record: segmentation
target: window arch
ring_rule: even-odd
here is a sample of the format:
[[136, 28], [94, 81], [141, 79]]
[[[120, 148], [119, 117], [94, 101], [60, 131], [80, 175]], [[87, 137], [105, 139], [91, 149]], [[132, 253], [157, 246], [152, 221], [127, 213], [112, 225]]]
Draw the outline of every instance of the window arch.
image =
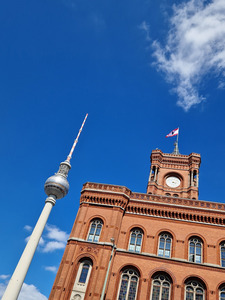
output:
[[171, 257], [171, 249], [172, 241], [172, 237], [169, 233], [165, 232], [163, 233], [161, 233], [159, 237], [158, 252], [158, 256], [165, 257]]
[[203, 244], [201, 239], [197, 237], [193, 237], [189, 239], [189, 261], [192, 262], [198, 263], [202, 263], [202, 249]]
[[219, 300], [225, 300], [225, 285], [223, 284], [219, 289]]
[[100, 219], [94, 219], [91, 223], [89, 231], [87, 240], [93, 242], [98, 242], [100, 237], [101, 232], [103, 224], [102, 220]]
[[87, 287], [91, 273], [92, 267], [92, 262], [90, 259], [86, 259], [86, 258], [79, 262], [79, 265], [76, 277], [72, 291], [71, 295], [70, 300], [82, 299], [84, 298]]
[[121, 275], [120, 287], [118, 296], [118, 300], [135, 300], [137, 296], [137, 292], [138, 286], [139, 276], [137, 272], [135, 270], [131, 269], [127, 269], [123, 271]]
[[141, 248], [143, 235], [143, 231], [141, 229], [137, 228], [134, 228], [131, 230], [129, 244], [128, 250], [131, 251], [139, 253], [141, 252]]
[[223, 241], [220, 245], [220, 256], [221, 266], [224, 267], [225, 267], [225, 241]]
[[185, 300], [205, 300], [205, 289], [202, 283], [199, 282], [201, 281], [195, 280], [190, 280], [186, 282], [185, 287]]
[[160, 273], [162, 274], [158, 274], [153, 277], [152, 280], [151, 295], [150, 300], [170, 300], [171, 298], [171, 281], [169, 277], [164, 274]]

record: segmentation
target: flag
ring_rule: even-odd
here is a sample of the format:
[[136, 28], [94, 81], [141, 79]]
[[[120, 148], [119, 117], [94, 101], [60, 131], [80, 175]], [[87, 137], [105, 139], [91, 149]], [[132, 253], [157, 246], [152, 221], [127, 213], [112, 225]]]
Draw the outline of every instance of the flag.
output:
[[178, 135], [179, 131], [179, 128], [177, 128], [173, 130], [167, 135], [166, 134], [166, 138], [169, 137], [170, 137]]

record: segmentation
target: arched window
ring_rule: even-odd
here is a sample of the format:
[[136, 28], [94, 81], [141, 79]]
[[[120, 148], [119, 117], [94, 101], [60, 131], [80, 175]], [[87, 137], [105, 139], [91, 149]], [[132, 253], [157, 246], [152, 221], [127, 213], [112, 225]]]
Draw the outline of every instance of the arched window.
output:
[[220, 245], [220, 252], [221, 266], [224, 267], [225, 267], [225, 242], [222, 242]]
[[133, 228], [135, 229], [132, 229], [130, 236], [129, 246], [128, 250], [131, 251], [139, 253], [141, 252], [141, 246], [142, 242], [143, 232], [142, 230], [138, 228]]
[[189, 260], [190, 262], [201, 263], [202, 261], [202, 242], [199, 238], [195, 237], [192, 237], [189, 241]]
[[219, 300], [225, 300], [225, 285], [224, 285], [220, 287], [219, 292]]
[[171, 255], [171, 250], [172, 238], [170, 234], [166, 233], [162, 233], [161, 235], [160, 233], [159, 241], [158, 252], [158, 256], [165, 257], [170, 257]]
[[167, 276], [163, 274], [159, 274], [155, 276], [154, 276], [152, 281], [151, 294], [151, 300], [170, 300], [171, 290], [171, 281], [168, 276]]
[[122, 273], [121, 278], [120, 287], [118, 296], [118, 300], [135, 300], [137, 296], [137, 292], [139, 276], [137, 272], [135, 270], [131, 269], [127, 269]]
[[84, 298], [87, 287], [91, 272], [92, 268], [92, 264], [91, 260], [87, 259], [83, 259], [85, 260], [80, 261], [79, 266], [74, 284], [71, 295], [70, 300], [82, 299]]
[[185, 285], [185, 300], [204, 300], [205, 298], [205, 290], [203, 286], [199, 281], [195, 280], [189, 280]]
[[103, 223], [102, 220], [98, 219], [96, 219], [92, 221], [90, 227], [89, 233], [88, 235], [88, 239], [86, 240], [93, 242], [98, 242], [99, 240], [100, 235]]

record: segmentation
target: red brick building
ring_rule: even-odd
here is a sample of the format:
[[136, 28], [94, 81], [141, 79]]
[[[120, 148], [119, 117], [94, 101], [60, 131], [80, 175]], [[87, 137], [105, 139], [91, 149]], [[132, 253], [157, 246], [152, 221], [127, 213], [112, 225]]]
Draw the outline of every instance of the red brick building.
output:
[[106, 300], [116, 299], [123, 300], [182, 300], [225, 300], [225, 204], [198, 200], [198, 188], [199, 170], [201, 159], [199, 154], [193, 153], [189, 155], [167, 154], [159, 150], [153, 150], [151, 156], [151, 169], [146, 193], [131, 192], [127, 187], [87, 182], [81, 192], [80, 205], [49, 299], [56, 300], [100, 299], [101, 295]]

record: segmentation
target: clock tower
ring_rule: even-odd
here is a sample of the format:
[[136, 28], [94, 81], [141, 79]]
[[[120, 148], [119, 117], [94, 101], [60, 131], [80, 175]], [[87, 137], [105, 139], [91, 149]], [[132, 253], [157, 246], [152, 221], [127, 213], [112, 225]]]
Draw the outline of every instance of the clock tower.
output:
[[181, 155], [178, 150], [177, 143], [175, 143], [175, 148], [173, 153], [164, 153], [158, 149], [152, 151], [150, 159], [151, 159], [151, 165], [150, 172], [147, 189], [147, 194], [152, 194], [168, 196], [184, 198], [198, 200], [199, 173], [199, 169], [201, 161], [200, 154], [194, 153], [187, 155]]

